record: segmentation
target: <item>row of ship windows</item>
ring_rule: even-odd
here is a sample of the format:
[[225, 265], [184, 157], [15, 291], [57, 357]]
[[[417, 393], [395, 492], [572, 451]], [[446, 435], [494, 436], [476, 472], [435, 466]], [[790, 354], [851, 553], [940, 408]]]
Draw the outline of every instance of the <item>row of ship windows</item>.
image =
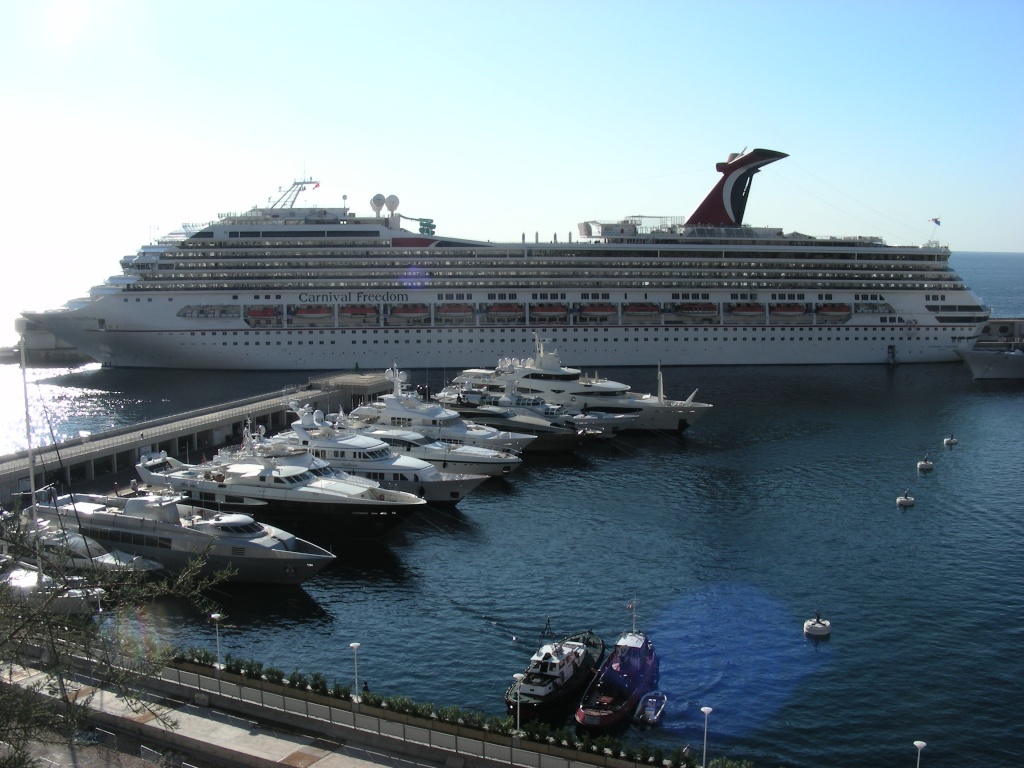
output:
[[[623, 290], [653, 287], [666, 288], [686, 287], [692, 289], [752, 288], [769, 289], [780, 287], [767, 282], [710, 279], [706, 281], [673, 279], [658, 275], [652, 279], [621, 281]], [[267, 280], [252, 281], [247, 285], [241, 281], [232, 280], [223, 282], [136, 283], [125, 287], [128, 292], [168, 291], [259, 290]], [[355, 276], [331, 281], [294, 279], [287, 280], [289, 290], [300, 291], [348, 290], [361, 279], [371, 283], [374, 278], [356, 278]], [[385, 279], [374, 286], [383, 289], [402, 290], [438, 288], [449, 282], [464, 286], [467, 281], [462, 279], [433, 279], [427, 280], [399, 280]], [[935, 288], [932, 283], [908, 282], [872, 282], [867, 286], [876, 290], [897, 289], [907, 291], [917, 291]], [[827, 288], [835, 291], [862, 289], [866, 287], [865, 282], [819, 281], [811, 279], [798, 281], [804, 283], [818, 283], [810, 287]], [[595, 281], [575, 274], [571, 279], [549, 280], [570, 287], [582, 287]], [[521, 279], [517, 277], [500, 281], [505, 284], [522, 282], [521, 288], [525, 291], [531, 290], [529, 284], [538, 281]], [[472, 281], [483, 290], [498, 280]], [[945, 286], [949, 290], [960, 289], [961, 285]], [[796, 278], [790, 277], [786, 281], [797, 282]]]
[[625, 265], [591, 263], [556, 265], [549, 264], [493, 265], [474, 263], [469, 265], [411, 264], [388, 265], [379, 262], [366, 264], [255, 264], [240, 268], [228, 268], [217, 265], [197, 265], [188, 269], [173, 265], [166, 265], [155, 271], [140, 265], [132, 265], [132, 272], [144, 278], [161, 280], [218, 279], [241, 279], [271, 275], [282, 277], [301, 275], [316, 277], [339, 275], [353, 275], [366, 278], [413, 277], [419, 274], [432, 277], [459, 276], [464, 278], [521, 275], [539, 278], [581, 274], [607, 276], [611, 271], [618, 277], [662, 275], [676, 277], [716, 277], [738, 279], [769, 279], [792, 277], [816, 277], [820, 279], [837, 279], [870, 277], [874, 279], [955, 279], [949, 271], [900, 268], [890, 265], [886, 270], [875, 266], [848, 266], [823, 269], [821, 265], [758, 265], [748, 268], [727, 265], [701, 266], [689, 264]]
[[[830, 336], [824, 337], [820, 336], [815, 337], [793, 336], [772, 337], [765, 336], [755, 337], [740, 336], [704, 337], [652, 337], [623, 337], [621, 341], [627, 343], [631, 341], [687, 343], [692, 342], [697, 343], [739, 341], [759, 341], [763, 342], [788, 341], [870, 341], [941, 341], [940, 337], [920, 336], [893, 336], [887, 337], [869, 336]], [[256, 341], [243, 341], [221, 342], [221, 346], [303, 346], [326, 345], [333, 346], [339, 344], [334, 340], [300, 341], [268, 341], [264, 342]], [[355, 345], [403, 343], [399, 340], [390, 341], [386, 339], [382, 341], [376, 340], [360, 340], [353, 339], [349, 343]], [[435, 343], [435, 339], [405, 339], [403, 344], [431, 344]], [[594, 343], [620, 342], [619, 336], [609, 339], [593, 339]], [[450, 338], [436, 340], [436, 344], [455, 344], [456, 340]], [[581, 339], [572, 339], [573, 343], [587, 343], [592, 340], [585, 337]], [[507, 343], [502, 339], [490, 338], [490, 343]], [[192, 333], [191, 336], [205, 336], [205, 333], [199, 334]], [[458, 340], [459, 344], [466, 343], [466, 340]], [[489, 340], [480, 340], [481, 345]], [[474, 339], [469, 339], [469, 343], [474, 343]], [[807, 329], [802, 329], [805, 334]]]
[[[219, 258], [228, 261], [230, 266], [241, 260], [276, 259], [283, 267], [318, 259], [329, 260], [362, 258], [376, 261], [389, 260], [425, 259], [434, 262], [445, 260], [456, 263], [477, 259], [490, 259], [496, 265], [511, 258], [520, 261], [539, 261], [568, 260], [575, 262], [602, 257], [601, 252], [593, 249], [584, 252], [563, 250], [554, 251], [485, 249], [480, 251], [459, 250], [449, 253], [440, 249], [418, 250], [400, 250], [388, 247], [371, 251], [364, 247], [379, 245], [373, 242], [338, 244], [343, 248], [295, 251], [293, 242], [288, 250], [258, 243], [230, 243], [230, 250], [223, 252], [200, 249], [183, 248], [176, 252], [163, 254], [162, 259], [199, 263], [216, 263]], [[829, 261], [839, 263], [863, 264], [863, 268], [877, 268], [882, 263], [893, 269], [905, 269], [910, 262], [926, 268], [944, 268], [946, 261], [916, 254], [916, 258], [903, 258], [889, 254], [874, 254], [800, 253], [751, 252], [743, 254], [711, 254], [706, 250], [686, 253], [675, 249], [664, 253], [657, 249], [629, 253], [615, 248], [616, 253], [607, 253], [599, 263], [638, 266], [656, 259], [666, 262], [684, 260], [711, 267], [723, 264], [754, 267], [761, 261], [777, 264], [782, 258], [796, 263]], [[354, 249], [361, 246], [364, 250], [358, 254]], [[308, 246], [320, 246], [319, 242]], [[348, 245], [352, 250], [343, 250]]]
[[[301, 337], [308, 336], [319, 337], [336, 334], [336, 330], [312, 329], [307, 330], [295, 329], [284, 330], [222, 331], [190, 331], [189, 336], [208, 337], [246, 337], [253, 336], [258, 338], [277, 337]], [[381, 329], [375, 327], [368, 329], [353, 329], [345, 333], [350, 334], [383, 336], [436, 335], [437, 328], [423, 328]], [[497, 334], [503, 335], [507, 332], [513, 336], [519, 333], [530, 333], [534, 331], [523, 328], [509, 327], [483, 328], [474, 326], [469, 328], [452, 327], [446, 330], [448, 337], [452, 334], [478, 336], [481, 330], [486, 330], [493, 336]], [[773, 328], [774, 331], [780, 333], [786, 330], [793, 332], [807, 332], [811, 330], [805, 325], [790, 329], [780, 328]], [[300, 340], [296, 344], [336, 344], [336, 340], [313, 340], [304, 341]], [[904, 324], [903, 318], [889, 317], [879, 317], [881, 323]], [[948, 320], [949, 323], [964, 322], [982, 322], [976, 318]], [[263, 344], [290, 345], [292, 341], [264, 341]], [[651, 326], [633, 326], [634, 332], [651, 331]], [[721, 332], [721, 329], [708, 326], [707, 332]], [[591, 332], [598, 330], [580, 326], [581, 331]], [[545, 332], [553, 331], [557, 333], [558, 329], [545, 329]], [[829, 330], [823, 326], [820, 331]], [[428, 339], [429, 344], [433, 339]]]

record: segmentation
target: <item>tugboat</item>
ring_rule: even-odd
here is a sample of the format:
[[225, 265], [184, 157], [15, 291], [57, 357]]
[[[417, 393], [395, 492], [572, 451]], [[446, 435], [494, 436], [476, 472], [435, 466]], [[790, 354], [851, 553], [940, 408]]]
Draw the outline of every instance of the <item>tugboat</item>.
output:
[[518, 712], [522, 719], [530, 719], [555, 710], [564, 705], [577, 699], [580, 692], [590, 679], [604, 658], [605, 652], [604, 641], [592, 630], [576, 632], [556, 641], [551, 630], [550, 619], [541, 635], [541, 645], [533, 655], [522, 679], [509, 687], [505, 694], [506, 710], [513, 716]]
[[656, 687], [659, 668], [659, 658], [649, 637], [636, 629], [636, 599], [626, 607], [633, 612], [633, 627], [619, 636], [612, 651], [589, 686], [575, 714], [576, 723], [586, 727], [596, 729], [607, 729], [628, 720], [633, 716], [642, 696]]

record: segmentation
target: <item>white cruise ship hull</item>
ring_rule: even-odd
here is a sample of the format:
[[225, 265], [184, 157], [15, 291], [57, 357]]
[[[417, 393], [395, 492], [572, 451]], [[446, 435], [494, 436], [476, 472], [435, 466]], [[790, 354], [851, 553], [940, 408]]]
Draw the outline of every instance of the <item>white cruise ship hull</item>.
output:
[[533, 347], [533, 334], [540, 332], [580, 367], [635, 366], [774, 365], [917, 363], [958, 362], [957, 344], [978, 335], [979, 324], [952, 325], [924, 324], [885, 327], [865, 324], [796, 326], [790, 325], [667, 326], [533, 327], [328, 328], [295, 331], [185, 327], [173, 314], [161, 325], [155, 311], [147, 317], [147, 327], [140, 327], [134, 314], [120, 319], [121, 309], [101, 313], [105, 330], [96, 330], [102, 304], [86, 308], [28, 316], [43, 321], [54, 333], [105, 366], [139, 368], [188, 368], [218, 370], [305, 370], [384, 369], [400, 358], [405, 368], [472, 367]]
[[[722, 177], [690, 217], [628, 216], [616, 222], [582, 221], [579, 242], [490, 242], [435, 236], [433, 220], [397, 214], [398, 197], [377, 195], [370, 201], [375, 215], [357, 216], [346, 207], [294, 207], [299, 194], [315, 182], [297, 182], [275, 203], [201, 225], [188, 225], [121, 259], [122, 272], [57, 310], [24, 314], [34, 324], [106, 366], [238, 370], [294, 370], [383, 369], [400, 359], [407, 368], [470, 367], [532, 347], [534, 333], [546, 338], [579, 366], [875, 364], [953, 362], [976, 337], [991, 314], [949, 265], [950, 249], [933, 241], [921, 246], [891, 246], [872, 236], [819, 237], [742, 223], [753, 176], [786, 154], [758, 148], [715, 165]], [[418, 220], [419, 233], [404, 228]]]

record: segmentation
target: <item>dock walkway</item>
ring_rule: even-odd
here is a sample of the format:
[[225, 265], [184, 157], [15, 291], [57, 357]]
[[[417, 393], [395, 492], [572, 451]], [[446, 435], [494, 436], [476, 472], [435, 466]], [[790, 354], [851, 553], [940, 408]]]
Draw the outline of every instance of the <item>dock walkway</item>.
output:
[[[245, 423], [251, 419], [254, 426], [265, 426], [270, 433], [285, 429], [290, 423], [287, 401], [291, 399], [325, 410], [350, 409], [361, 403], [391, 391], [394, 385], [381, 373], [342, 373], [269, 393], [162, 418], [34, 449], [31, 459], [36, 474], [36, 488], [50, 483], [61, 484], [64, 489], [83, 490], [83, 486], [109, 476], [111, 486], [115, 475], [133, 469], [142, 454], [162, 452], [188, 462], [198, 462], [224, 444], [239, 441]], [[29, 490], [29, 451], [0, 457], [0, 505], [12, 505], [15, 498]]]

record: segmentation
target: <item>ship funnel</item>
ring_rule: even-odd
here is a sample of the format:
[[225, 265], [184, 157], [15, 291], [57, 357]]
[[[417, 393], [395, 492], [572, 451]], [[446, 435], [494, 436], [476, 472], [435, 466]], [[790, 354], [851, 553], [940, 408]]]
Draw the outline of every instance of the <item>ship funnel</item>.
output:
[[723, 175], [705, 199], [686, 220], [686, 226], [736, 227], [742, 225], [746, 205], [752, 178], [762, 167], [777, 160], [787, 157], [786, 153], [758, 148], [744, 154], [730, 154], [728, 161], [716, 164], [716, 170]]

